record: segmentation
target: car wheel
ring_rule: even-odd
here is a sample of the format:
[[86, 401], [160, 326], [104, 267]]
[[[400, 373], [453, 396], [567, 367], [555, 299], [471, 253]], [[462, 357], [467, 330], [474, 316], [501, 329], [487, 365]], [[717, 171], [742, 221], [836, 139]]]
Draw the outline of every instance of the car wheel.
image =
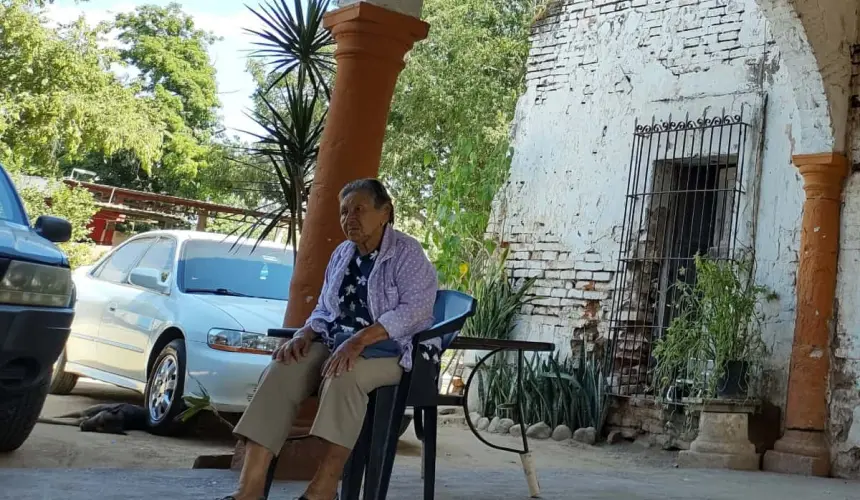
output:
[[66, 354], [64, 349], [54, 366], [49, 388], [49, 393], [53, 395], [66, 395], [70, 394], [76, 385], [79, 377], [75, 374], [66, 373], [64, 370], [66, 363]]
[[184, 403], [183, 398], [186, 368], [186, 353], [184, 341], [179, 338], [166, 345], [157, 358], [149, 375], [145, 391], [145, 405], [150, 433], [168, 435], [176, 434], [182, 426], [176, 422], [176, 417], [183, 411]]
[[8, 452], [16, 450], [24, 443], [31, 433], [40, 414], [47, 396], [49, 383], [46, 379], [37, 386], [21, 393], [0, 395], [0, 452]]

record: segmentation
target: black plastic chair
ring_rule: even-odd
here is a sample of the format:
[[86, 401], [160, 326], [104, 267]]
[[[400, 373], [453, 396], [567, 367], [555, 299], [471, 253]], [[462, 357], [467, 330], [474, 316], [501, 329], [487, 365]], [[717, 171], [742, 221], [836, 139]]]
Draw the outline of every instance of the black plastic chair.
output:
[[[413, 339], [413, 357], [412, 370], [404, 373], [398, 385], [378, 388], [369, 395], [368, 408], [361, 433], [346, 465], [342, 477], [341, 500], [358, 500], [364, 482], [364, 500], [382, 500], [386, 498], [395, 457], [400, 427], [407, 405], [414, 408], [414, 424], [417, 435], [422, 442], [424, 491], [425, 500], [433, 499], [435, 492], [435, 472], [437, 407], [446, 404], [438, 389], [440, 365], [420, 355], [418, 344], [436, 338], [441, 338], [442, 353], [452, 343], [468, 318], [476, 313], [477, 301], [464, 293], [448, 290], [437, 291], [434, 309], [435, 324], [429, 329], [416, 335]], [[265, 492], [266, 499], [272, 485], [278, 457], [274, 457], [269, 467]], [[285, 338], [292, 337], [298, 329], [271, 329], [267, 335]]]

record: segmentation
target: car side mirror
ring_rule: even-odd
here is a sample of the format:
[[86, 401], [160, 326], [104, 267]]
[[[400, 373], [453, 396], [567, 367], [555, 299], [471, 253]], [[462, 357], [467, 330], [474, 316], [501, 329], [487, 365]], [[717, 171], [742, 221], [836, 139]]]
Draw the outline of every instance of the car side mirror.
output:
[[162, 278], [162, 272], [152, 268], [136, 268], [130, 273], [129, 282], [134, 285], [161, 293], [167, 293], [167, 285]]
[[72, 227], [70, 223], [64, 219], [52, 216], [42, 215], [36, 220], [34, 228], [35, 232], [42, 237], [54, 243], [62, 243], [67, 242], [71, 239]]

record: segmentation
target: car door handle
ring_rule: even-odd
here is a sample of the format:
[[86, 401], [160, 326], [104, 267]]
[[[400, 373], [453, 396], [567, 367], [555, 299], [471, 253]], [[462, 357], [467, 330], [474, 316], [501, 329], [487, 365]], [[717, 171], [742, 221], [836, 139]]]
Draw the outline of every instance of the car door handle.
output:
[[115, 304], [110, 304], [108, 307], [109, 311], [114, 312], [116, 311], [117, 307], [117, 305]]

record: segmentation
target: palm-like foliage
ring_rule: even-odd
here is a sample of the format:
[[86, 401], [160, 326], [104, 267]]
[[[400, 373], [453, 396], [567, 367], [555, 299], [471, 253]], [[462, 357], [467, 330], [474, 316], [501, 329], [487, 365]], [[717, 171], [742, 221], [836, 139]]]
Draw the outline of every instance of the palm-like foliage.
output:
[[323, 16], [330, 6], [330, 0], [294, 0], [292, 9], [286, 0], [267, 0], [256, 9], [248, 7], [266, 26], [260, 30], [246, 30], [260, 39], [255, 43], [259, 48], [252, 53], [252, 57], [259, 58], [271, 69], [256, 95], [257, 107], [249, 115], [259, 125], [261, 133], [248, 133], [257, 139], [247, 150], [250, 160], [240, 160], [244, 166], [269, 171], [272, 181], [267, 187], [269, 202], [259, 209], [265, 214], [242, 232], [242, 236], [251, 236], [259, 230], [258, 241], [263, 240], [278, 227], [282, 219], [288, 219], [288, 243], [295, 244], [302, 227], [305, 207], [316, 165], [320, 141], [330, 99], [330, 84], [334, 72], [333, 47], [334, 41], [331, 35], [322, 25]]
[[308, 78], [313, 86], [321, 88], [328, 99], [330, 95], [329, 77], [334, 70], [334, 63], [330, 49], [335, 44], [331, 34], [323, 28], [323, 18], [330, 5], [330, 0], [309, 0], [306, 11], [301, 0], [294, 0], [293, 11], [288, 8], [286, 0], [273, 0], [260, 6], [259, 10], [248, 7], [267, 27], [261, 31], [255, 30], [245, 30], [262, 39], [254, 44], [261, 48], [253, 52], [253, 57], [263, 58], [268, 65], [274, 66], [272, 73], [280, 74], [270, 85], [267, 91], [281, 83], [293, 70], [298, 70], [299, 74]]

